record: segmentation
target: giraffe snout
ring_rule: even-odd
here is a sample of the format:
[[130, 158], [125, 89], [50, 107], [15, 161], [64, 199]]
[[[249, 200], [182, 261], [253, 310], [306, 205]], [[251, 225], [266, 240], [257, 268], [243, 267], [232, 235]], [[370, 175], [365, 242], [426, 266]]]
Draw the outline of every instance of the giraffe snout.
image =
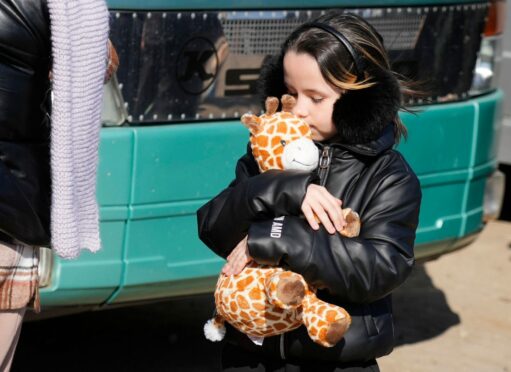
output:
[[319, 159], [319, 155], [318, 148], [310, 138], [301, 138], [287, 144], [284, 148], [284, 151], [282, 156], [283, 168], [288, 169], [302, 170], [311, 171], [317, 167]]

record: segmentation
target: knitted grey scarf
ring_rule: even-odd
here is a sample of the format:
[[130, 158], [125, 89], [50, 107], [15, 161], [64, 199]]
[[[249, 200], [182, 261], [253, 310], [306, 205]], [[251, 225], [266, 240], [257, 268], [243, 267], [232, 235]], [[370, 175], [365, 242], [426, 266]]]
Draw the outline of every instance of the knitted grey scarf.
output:
[[104, 0], [47, 0], [50, 15], [53, 63], [52, 71], [53, 81], [53, 91], [51, 137], [52, 198], [51, 221], [52, 248], [62, 258], [77, 258], [83, 248], [93, 252], [100, 250], [98, 207], [96, 199], [96, 180], [103, 81], [105, 73], [109, 25], [108, 20], [108, 11]]

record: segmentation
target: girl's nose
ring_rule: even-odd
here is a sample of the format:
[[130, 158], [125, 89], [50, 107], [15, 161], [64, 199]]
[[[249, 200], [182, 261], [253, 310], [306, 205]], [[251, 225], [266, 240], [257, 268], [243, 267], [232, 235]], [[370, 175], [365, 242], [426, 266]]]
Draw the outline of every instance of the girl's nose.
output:
[[308, 116], [308, 111], [304, 103], [304, 100], [299, 98], [297, 98], [297, 102], [292, 111], [293, 114], [301, 118], [304, 118]]

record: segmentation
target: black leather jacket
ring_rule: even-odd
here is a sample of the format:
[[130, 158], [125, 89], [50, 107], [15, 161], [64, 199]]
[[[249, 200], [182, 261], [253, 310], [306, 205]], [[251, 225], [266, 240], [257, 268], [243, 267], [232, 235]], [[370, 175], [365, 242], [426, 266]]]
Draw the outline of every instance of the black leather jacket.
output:
[[[248, 233], [249, 252], [257, 262], [282, 266], [303, 275], [308, 283], [318, 288], [318, 297], [344, 307], [352, 315], [352, 324], [342, 341], [332, 348], [324, 348], [312, 342], [303, 327], [283, 335], [283, 355], [279, 336], [265, 339], [263, 349], [266, 355], [285, 358], [291, 361], [322, 360], [344, 363], [370, 360], [387, 354], [392, 350], [394, 337], [390, 293], [408, 277], [414, 263], [413, 248], [422, 192], [417, 178], [399, 152], [392, 149], [394, 142], [392, 127], [390, 125], [378, 140], [364, 145], [352, 145], [330, 144], [327, 150], [331, 161], [329, 167], [322, 174], [293, 171], [270, 171], [260, 174], [250, 151], [238, 161], [235, 180], [223, 192], [198, 210], [199, 237], [214, 251], [225, 258], [237, 243]], [[319, 177], [330, 192], [343, 201], [343, 207], [350, 207], [361, 215], [362, 227], [358, 238], [345, 238], [337, 234], [331, 235], [322, 228], [315, 232], [300, 215], [300, 207], [310, 182], [318, 182]], [[285, 215], [281, 238], [271, 238], [272, 217]], [[248, 348], [255, 348], [247, 338], [238, 334], [231, 338]], [[229, 333], [237, 332], [230, 328]]]
[[49, 16], [45, 0], [1, 0], [0, 5], [0, 241], [16, 239], [31, 245], [48, 245], [50, 241], [49, 227], [51, 194], [50, 188], [49, 143], [50, 132], [48, 115], [49, 105], [49, 81], [48, 76], [51, 62]]

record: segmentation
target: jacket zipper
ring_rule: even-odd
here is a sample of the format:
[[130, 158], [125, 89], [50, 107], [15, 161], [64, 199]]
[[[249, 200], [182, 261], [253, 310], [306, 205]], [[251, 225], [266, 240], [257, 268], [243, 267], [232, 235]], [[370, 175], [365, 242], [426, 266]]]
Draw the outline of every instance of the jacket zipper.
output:
[[[319, 171], [320, 185], [325, 186], [327, 180], [331, 162], [331, 155], [330, 146], [325, 146], [322, 151], [319, 162]], [[281, 334], [279, 340], [279, 349], [282, 360], [286, 360], [285, 349], [285, 334]]]
[[330, 146], [325, 146], [322, 151], [319, 162], [319, 168], [320, 186], [325, 186], [328, 176], [328, 174], [331, 162], [331, 155]]

